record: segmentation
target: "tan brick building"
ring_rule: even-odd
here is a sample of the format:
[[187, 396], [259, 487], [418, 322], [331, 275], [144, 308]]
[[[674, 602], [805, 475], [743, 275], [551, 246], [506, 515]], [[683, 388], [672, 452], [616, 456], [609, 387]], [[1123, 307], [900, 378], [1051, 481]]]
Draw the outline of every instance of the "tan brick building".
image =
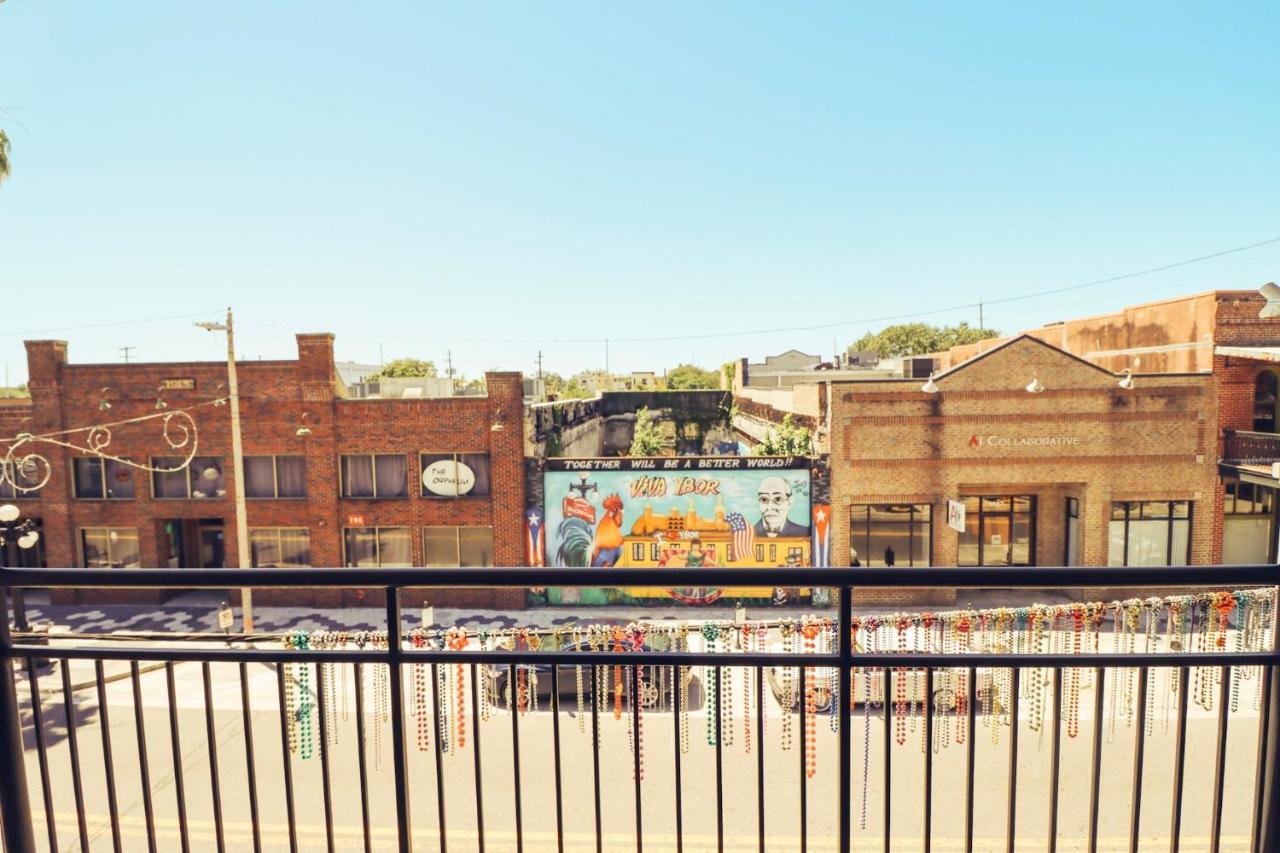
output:
[[[829, 439], [835, 564], [1005, 566], [1211, 563], [1215, 556], [1215, 503], [1220, 487], [1216, 462], [1215, 378], [1206, 374], [1141, 375], [1129, 389], [1119, 385], [1123, 377], [1032, 337], [1021, 335], [941, 373], [926, 387], [918, 378], [832, 383]], [[963, 533], [947, 525], [948, 501], [966, 507]], [[953, 601], [954, 591], [943, 591], [938, 598]]]

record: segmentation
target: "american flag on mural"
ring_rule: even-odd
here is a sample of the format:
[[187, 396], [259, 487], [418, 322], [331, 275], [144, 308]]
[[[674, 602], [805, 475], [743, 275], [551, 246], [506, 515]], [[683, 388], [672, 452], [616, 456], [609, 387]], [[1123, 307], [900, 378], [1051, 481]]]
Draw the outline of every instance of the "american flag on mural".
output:
[[753, 559], [754, 529], [752, 525], [748, 523], [741, 513], [734, 512], [729, 514], [726, 518], [730, 526], [735, 561], [739, 562]]
[[534, 508], [527, 511], [525, 519], [526, 523], [526, 548], [530, 567], [545, 567], [544, 534], [543, 514], [540, 508]]
[[831, 554], [830, 531], [831, 509], [828, 505], [818, 505], [813, 508], [813, 529], [812, 566], [817, 567], [831, 567]]

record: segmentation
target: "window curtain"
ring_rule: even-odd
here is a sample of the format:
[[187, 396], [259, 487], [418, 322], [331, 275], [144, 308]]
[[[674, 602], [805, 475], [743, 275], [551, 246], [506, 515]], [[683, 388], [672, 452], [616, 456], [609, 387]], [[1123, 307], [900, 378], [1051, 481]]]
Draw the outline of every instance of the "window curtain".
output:
[[272, 498], [276, 497], [273, 466], [273, 458], [269, 456], [250, 456], [244, 458], [245, 494], [247, 498]]
[[372, 457], [366, 455], [342, 456], [342, 468], [343, 490], [344, 495], [350, 497], [374, 497], [374, 491]]
[[305, 497], [307, 493], [306, 488], [306, 461], [304, 456], [277, 456], [276, 461], [276, 472], [278, 492], [278, 496], [282, 498], [291, 497]]
[[482, 454], [460, 454], [458, 458], [461, 463], [467, 466], [475, 473], [475, 484], [467, 496], [488, 496], [490, 492], [491, 473], [490, 468], [490, 458], [488, 453]]
[[376, 458], [376, 481], [378, 497], [407, 497], [407, 458], [401, 455], [381, 455]]
[[1138, 519], [1131, 516], [1129, 526], [1128, 558], [1126, 565], [1133, 566], [1166, 566], [1170, 564], [1169, 560], [1168, 539], [1170, 521], [1166, 519]]

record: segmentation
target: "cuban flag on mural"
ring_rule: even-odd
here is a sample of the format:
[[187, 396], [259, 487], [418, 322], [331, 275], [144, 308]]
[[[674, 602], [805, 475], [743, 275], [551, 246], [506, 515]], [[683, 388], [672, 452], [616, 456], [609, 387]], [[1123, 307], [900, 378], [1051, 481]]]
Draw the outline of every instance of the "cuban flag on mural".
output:
[[530, 567], [545, 567], [544, 530], [544, 518], [541, 508], [532, 508], [527, 511], [525, 516], [526, 536], [526, 551]]
[[831, 508], [827, 505], [817, 505], [813, 507], [812, 546], [812, 566], [817, 567], [831, 567], [831, 551], [830, 532]]

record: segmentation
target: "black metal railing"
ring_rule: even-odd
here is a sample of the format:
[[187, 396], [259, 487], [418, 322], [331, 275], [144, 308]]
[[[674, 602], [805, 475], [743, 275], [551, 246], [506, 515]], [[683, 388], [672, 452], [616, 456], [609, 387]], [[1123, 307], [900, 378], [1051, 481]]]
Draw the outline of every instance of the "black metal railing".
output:
[[[1190, 689], [1193, 675], [1208, 673], [1196, 688], [1216, 694], [1208, 844], [1218, 852], [1222, 836], [1234, 667], [1259, 672], [1259, 721], [1246, 850], [1280, 850], [1280, 819], [1275, 760], [1280, 737], [1279, 659], [1274, 647], [1252, 651], [1178, 649], [1155, 655], [1134, 650], [1103, 653], [1000, 649], [973, 654], [857, 649], [854, 644], [853, 590], [867, 588], [1242, 588], [1277, 584], [1277, 567], [963, 569], [786, 569], [787, 586], [833, 589], [836, 646], [823, 655], [790, 651], [652, 651], [417, 648], [409, 641], [401, 606], [402, 590], [444, 587], [596, 586], [601, 571], [528, 569], [440, 570], [0, 570], [5, 617], [0, 620], [0, 810], [7, 849], [19, 853], [38, 850], [25, 761], [34, 753], [48, 847], [60, 848], [55, 801], [68, 782], [52, 769], [40, 659], [58, 660], [77, 840], [89, 850], [85, 777], [70, 670], [72, 660], [93, 662], [108, 815], [104, 835], [121, 851], [123, 833], [104, 662], [125, 662], [132, 692], [143, 828], [149, 850], [191, 847], [194, 833], [211, 829], [216, 850], [265, 848], [259, 780], [264, 766], [254, 744], [267, 735], [254, 728], [249, 663], [274, 666], [282, 765], [280, 797], [287, 816], [281, 846], [299, 850], [300, 805], [291, 730], [288, 666], [299, 666], [315, 683], [325, 847], [330, 851], [362, 844], [366, 852], [385, 841], [406, 852], [414, 843], [413, 806], [425, 801], [411, 768], [405, 668], [426, 665], [431, 699], [439, 723], [441, 669], [465, 666], [470, 695], [473, 791], [449, 788], [440, 737], [433, 738], [435, 819], [433, 846], [443, 851], [463, 845], [446, 824], [461, 795], [477, 829], [464, 846], [487, 851], [532, 849], [528, 822], [537, 796], [555, 820], [546, 849], [566, 853], [567, 807], [581, 800], [566, 793], [560, 695], [562, 671], [591, 673], [578, 694], [590, 697], [591, 776], [585, 847], [603, 853], [607, 835], [602, 814], [616, 807], [623, 786], [635, 812], [627, 847], [643, 853], [655, 808], [664, 800], [674, 818], [673, 849], [726, 849], [726, 788], [752, 789], [755, 809], [735, 809], [736, 820], [754, 811], [758, 850], [772, 838], [765, 827], [787, 822], [769, 807], [796, 772], [799, 849], [851, 850], [855, 818], [852, 730], [862, 728], [864, 767], [870, 767], [871, 719], [878, 717], [884, 745], [877, 779], [883, 849], [931, 849], [941, 802], [935, 791], [933, 732], [937, 681], [952, 683], [948, 724], [965, 725], [963, 797], [949, 789], [945, 805], [960, 804], [964, 850], [975, 849], [975, 803], [995, 793], [977, 773], [976, 734], [981, 715], [1003, 715], [1008, 722], [1003, 792], [1005, 849], [1016, 849], [1025, 748], [1020, 742], [1020, 679], [1048, 677], [1050, 708], [1047, 813], [1043, 836], [1050, 851], [1059, 849], [1064, 706], [1081, 673], [1092, 677], [1094, 721], [1088, 766], [1087, 850], [1098, 850], [1099, 812], [1122, 793], [1129, 801], [1128, 849], [1137, 850], [1144, 834], [1144, 791], [1149, 694], [1156, 670], [1176, 671], [1179, 684], [1167, 839], [1176, 852], [1183, 832]], [[46, 647], [10, 635], [7, 600], [12, 588], [188, 588], [380, 587], [385, 593], [385, 644], [361, 648], [266, 648], [246, 641], [241, 645], [52, 641]], [[691, 801], [679, 743], [688, 720], [672, 706], [672, 785], [644, 784], [642, 680], [645, 670], [674, 674], [700, 667], [718, 684], [737, 668], [754, 691], [757, 738], [766, 729], [765, 688], [769, 668], [795, 671], [801, 686], [815, 669], [836, 670], [830, 689], [836, 748], [832, 833], [811, 831], [817, 813], [803, 743], [792, 769], [777, 766], [758, 742], [751, 781], [741, 763], [726, 771], [725, 690], [707, 691], [707, 740], [714, 748], [713, 797]], [[508, 688], [535, 666], [550, 670], [550, 785], [526, 786], [529, 757], [530, 722], [513, 709], [499, 748], [509, 752], [510, 786], [485, 784], [496, 758], [482, 759], [482, 743], [500, 731], [481, 724], [485, 673], [505, 676]], [[248, 827], [227, 825], [211, 666], [237, 664]], [[163, 668], [177, 816], [171, 827], [157, 827], [140, 666], [148, 661]], [[1137, 700], [1128, 707], [1136, 725], [1127, 790], [1103, 786], [1104, 726], [1107, 673], [1135, 672]], [[365, 670], [385, 672], [388, 706], [372, 711], [389, 725], [395, 832], [384, 834], [370, 812], [381, 803], [369, 776]], [[906, 772], [893, 747], [906, 679], [921, 678], [922, 742], [921, 766], [908, 769], [921, 780], [920, 820], [904, 826], [893, 774]], [[774, 587], [779, 569], [609, 570], [610, 586]], [[175, 665], [181, 661], [199, 664], [207, 750], [207, 778], [187, 778], [191, 756], [183, 750]], [[358, 751], [354, 773], [334, 781], [330, 738], [334, 671], [328, 664], [352, 665]], [[629, 730], [631, 785], [601, 776], [618, 763], [602, 750], [600, 700], [621, 696], [623, 681], [635, 688], [622, 724]], [[335, 831], [335, 815], [353, 789], [359, 793], [359, 839]], [[15, 666], [23, 667], [30, 696], [31, 746], [25, 749]], [[208, 792], [212, 818], [196, 827], [189, 811], [192, 780]], [[989, 700], [979, 712], [983, 678], [1007, 678], [1004, 708]], [[495, 797], [510, 798], [514, 830], [496, 830], [492, 816]], [[714, 813], [712, 840], [693, 842], [687, 830], [690, 819]], [[625, 674], [607, 698], [599, 678], [603, 666]], [[813, 709], [796, 699], [782, 715], [800, 714], [802, 738]], [[859, 827], [866, 823], [868, 777], [863, 775]], [[861, 711], [855, 708], [855, 677], [862, 685]]]
[[1226, 429], [1224, 433], [1224, 462], [1240, 464], [1269, 464], [1280, 461], [1280, 434]]

